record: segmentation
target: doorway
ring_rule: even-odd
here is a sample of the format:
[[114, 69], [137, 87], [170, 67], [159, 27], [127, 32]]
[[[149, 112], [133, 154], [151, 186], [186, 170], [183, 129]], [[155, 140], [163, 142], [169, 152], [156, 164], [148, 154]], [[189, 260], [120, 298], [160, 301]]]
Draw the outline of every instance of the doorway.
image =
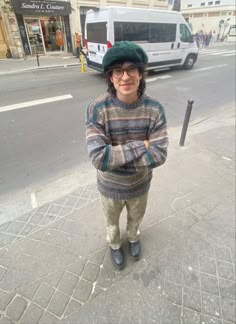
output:
[[45, 52], [42, 33], [40, 22], [39, 19], [34, 19], [26, 18], [28, 19], [24, 19], [28, 37], [29, 43], [30, 43], [31, 53], [33, 55], [37, 53], [40, 54], [44, 54]]

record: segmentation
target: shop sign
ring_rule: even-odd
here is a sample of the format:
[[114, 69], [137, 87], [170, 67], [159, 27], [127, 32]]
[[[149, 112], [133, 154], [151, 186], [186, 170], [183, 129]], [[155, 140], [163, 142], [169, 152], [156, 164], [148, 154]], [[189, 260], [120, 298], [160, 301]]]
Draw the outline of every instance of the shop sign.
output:
[[50, 15], [62, 16], [69, 15], [71, 12], [71, 7], [70, 2], [59, 1], [37, 0], [11, 0], [12, 5], [15, 11], [15, 13], [23, 15], [47, 15], [52, 16]]

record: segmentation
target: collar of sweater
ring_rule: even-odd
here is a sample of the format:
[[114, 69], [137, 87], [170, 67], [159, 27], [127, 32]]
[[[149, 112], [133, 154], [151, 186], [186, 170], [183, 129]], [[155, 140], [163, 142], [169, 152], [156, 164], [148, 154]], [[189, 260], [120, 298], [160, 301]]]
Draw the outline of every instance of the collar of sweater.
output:
[[120, 100], [116, 97], [112, 97], [112, 100], [114, 104], [115, 105], [122, 108], [127, 109], [133, 109], [138, 107], [143, 104], [144, 99], [143, 97], [145, 96], [141, 96], [136, 102], [131, 104], [125, 103]]

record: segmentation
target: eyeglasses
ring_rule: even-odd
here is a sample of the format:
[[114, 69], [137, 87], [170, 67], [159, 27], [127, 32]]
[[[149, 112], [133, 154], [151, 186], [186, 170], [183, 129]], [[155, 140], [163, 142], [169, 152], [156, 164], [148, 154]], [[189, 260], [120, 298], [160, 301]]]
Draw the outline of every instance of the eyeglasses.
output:
[[125, 70], [127, 74], [131, 77], [136, 76], [138, 74], [138, 70], [137, 66], [133, 65], [129, 66], [127, 68], [123, 68], [119, 67], [115, 68], [112, 69], [112, 76], [116, 78], [121, 78], [123, 77]]

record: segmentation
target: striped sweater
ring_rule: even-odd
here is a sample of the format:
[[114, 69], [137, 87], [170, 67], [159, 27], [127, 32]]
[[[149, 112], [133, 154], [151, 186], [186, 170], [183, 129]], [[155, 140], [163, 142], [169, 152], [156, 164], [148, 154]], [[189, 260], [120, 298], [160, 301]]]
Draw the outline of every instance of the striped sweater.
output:
[[[90, 159], [97, 170], [97, 177], [98, 189], [102, 195], [113, 199], [124, 200], [141, 196], [149, 190], [152, 176], [152, 169], [161, 165], [165, 162], [167, 155], [167, 149], [168, 143], [166, 119], [164, 110], [160, 103], [153, 98], [145, 94], [134, 104], [126, 104], [107, 93], [100, 96], [88, 105], [87, 109], [86, 124], [86, 138], [88, 149]], [[150, 145], [148, 150], [143, 141], [148, 138]]]

